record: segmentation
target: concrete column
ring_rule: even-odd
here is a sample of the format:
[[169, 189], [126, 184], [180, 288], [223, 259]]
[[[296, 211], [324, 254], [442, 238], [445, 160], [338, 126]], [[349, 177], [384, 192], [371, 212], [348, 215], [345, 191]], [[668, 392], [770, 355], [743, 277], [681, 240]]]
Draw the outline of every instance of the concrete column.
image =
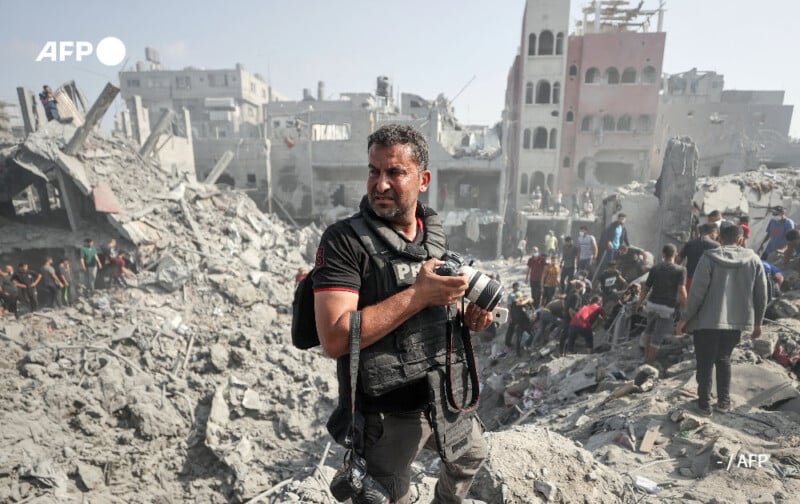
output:
[[268, 213], [273, 213], [272, 203], [273, 193], [272, 178], [271, 155], [271, 142], [269, 138], [265, 138], [264, 141], [265, 154], [266, 168], [267, 190], [267, 205]]
[[61, 201], [66, 211], [71, 230], [74, 232], [78, 231], [80, 227], [80, 211], [79, 202], [72, 192], [69, 179], [65, 176], [62, 170], [58, 169], [57, 174], [60, 192]]
[[133, 138], [138, 145], [142, 145], [150, 132], [149, 117], [142, 103], [141, 97], [137, 95], [132, 98], [128, 103], [128, 107], [131, 115], [131, 121], [133, 134]]
[[698, 152], [694, 143], [689, 137], [669, 139], [665, 152], [663, 167], [658, 181], [659, 195], [659, 204], [657, 220], [658, 233], [657, 252], [666, 244], [671, 243], [679, 247], [690, 239], [692, 219], [691, 211], [697, 176]]
[[143, 157], [147, 157], [152, 151], [159, 137], [171, 126], [172, 122], [176, 115], [174, 111], [168, 108], [163, 114], [139, 150], [139, 154]]
[[86, 116], [84, 124], [78, 128], [68, 144], [63, 151], [66, 154], [71, 156], [75, 154], [81, 147], [91, 131], [100, 121], [108, 108], [111, 104], [119, 92], [119, 88], [108, 82], [99, 97], [92, 106]]
[[223, 154], [203, 183], [210, 184], [214, 184], [222, 173], [223, 173], [233, 159], [234, 155], [232, 151], [228, 150], [223, 153]]
[[133, 139], [133, 131], [131, 123], [131, 115], [129, 111], [122, 111], [120, 114], [120, 128], [124, 135], [128, 139]]
[[[443, 210], [439, 206], [438, 197], [441, 181], [438, 176], [438, 168], [429, 165], [429, 169], [431, 172], [431, 178], [432, 182], [428, 189], [428, 205], [432, 208], [436, 210], [437, 212]], [[440, 203], [444, 205], [445, 201]]]
[[17, 92], [22, 118], [26, 135], [32, 133], [36, 130], [35, 107], [35, 98], [33, 93], [23, 87], [17, 87]]

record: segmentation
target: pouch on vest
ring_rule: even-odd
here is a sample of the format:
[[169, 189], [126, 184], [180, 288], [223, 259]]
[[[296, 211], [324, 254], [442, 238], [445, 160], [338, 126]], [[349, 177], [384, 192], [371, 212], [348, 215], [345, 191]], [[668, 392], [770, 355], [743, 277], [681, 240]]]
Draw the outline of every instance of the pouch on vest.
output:
[[[460, 412], [448, 403], [446, 388], [447, 380], [444, 368], [439, 368], [428, 372], [427, 377], [429, 392], [429, 418], [434, 434], [438, 451], [443, 461], [448, 462], [454, 462], [471, 448], [470, 440], [474, 413], [466, 414]], [[466, 365], [462, 362], [453, 364], [453, 391], [460, 404], [468, 401], [470, 396], [470, 381]]]
[[314, 300], [313, 283], [311, 279], [313, 269], [308, 275], [299, 282], [295, 290], [292, 307], [292, 325], [291, 330], [292, 342], [295, 347], [305, 350], [319, 345], [320, 343], [315, 321]]

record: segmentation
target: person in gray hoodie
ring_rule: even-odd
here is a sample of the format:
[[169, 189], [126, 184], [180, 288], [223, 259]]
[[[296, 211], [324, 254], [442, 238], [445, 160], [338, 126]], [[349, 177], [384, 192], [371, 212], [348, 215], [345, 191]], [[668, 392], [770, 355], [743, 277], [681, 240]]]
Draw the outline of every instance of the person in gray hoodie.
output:
[[743, 232], [740, 226], [728, 225], [721, 228], [719, 238], [721, 247], [705, 251], [697, 265], [685, 310], [676, 328], [677, 334], [682, 334], [684, 329], [692, 333], [697, 363], [696, 377], [698, 384], [698, 408], [703, 414], [711, 415], [710, 397], [712, 378], [712, 369], [716, 366], [717, 396], [716, 410], [723, 413], [730, 409], [731, 355], [733, 348], [739, 343], [742, 331], [752, 332], [753, 339], [760, 337], [767, 297], [767, 280], [760, 259], [752, 250], [743, 247]]

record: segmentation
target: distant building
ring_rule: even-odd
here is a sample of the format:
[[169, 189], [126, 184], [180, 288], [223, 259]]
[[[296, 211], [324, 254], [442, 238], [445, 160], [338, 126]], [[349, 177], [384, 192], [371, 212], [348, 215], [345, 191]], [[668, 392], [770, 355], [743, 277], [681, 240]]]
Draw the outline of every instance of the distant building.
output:
[[[217, 181], [237, 187], [254, 189], [267, 184], [267, 171], [264, 123], [266, 103], [279, 98], [259, 74], [248, 72], [240, 63], [231, 69], [219, 69], [209, 70], [191, 67], [180, 70], [164, 70], [155, 51], [147, 49], [148, 63], [138, 62], [134, 71], [124, 71], [119, 74], [122, 95], [131, 111], [143, 106], [148, 112], [143, 119], [150, 124], [138, 124], [135, 115], [130, 116], [133, 137], [141, 144], [150, 127], [156, 123], [165, 109], [173, 109], [179, 118], [183, 109], [189, 112], [196, 170], [198, 178], [204, 179], [227, 150], [234, 154], [233, 160]], [[137, 105], [135, 99], [138, 95], [141, 105]]]
[[698, 147], [699, 157], [698, 175], [725, 175], [755, 169], [762, 163], [772, 167], [796, 166], [800, 160], [800, 146], [790, 142], [789, 135], [793, 106], [784, 104], [784, 91], [744, 91], [724, 89], [724, 76], [715, 72], [693, 70], [668, 76], [664, 80], [656, 138], [657, 145], [664, 146], [670, 137], [689, 136]]
[[[661, 154], [658, 145], [654, 145], [654, 133], [659, 104], [659, 95], [666, 34], [660, 30], [662, 23], [662, 11], [644, 11], [641, 6], [630, 8], [626, 2], [602, 3], [594, 2], [582, 11], [585, 15], [576, 33], [569, 36], [564, 106], [560, 180], [560, 187], [567, 195], [586, 187], [618, 187], [634, 180], [645, 181], [659, 174]], [[650, 20], [657, 14], [658, 31], [648, 32]]]
[[288, 214], [300, 219], [323, 217], [328, 220], [353, 213], [366, 191], [367, 157], [367, 136], [382, 125], [389, 123], [410, 124], [424, 133], [429, 143], [429, 168], [433, 174], [431, 187], [421, 195], [421, 200], [440, 212], [447, 227], [458, 230], [453, 236], [457, 242], [464, 236], [464, 243], [451, 243], [458, 250], [480, 251], [486, 256], [494, 253], [501, 212], [500, 199], [504, 164], [497, 129], [485, 126], [466, 126], [459, 123], [448, 100], [441, 95], [434, 100], [428, 100], [414, 94], [402, 93], [398, 103], [393, 96], [391, 83], [387, 77], [379, 77], [374, 93], [343, 93], [336, 99], [325, 99], [324, 83], [320, 82], [316, 99], [306, 90], [303, 100], [273, 102], [267, 105], [268, 136], [271, 144], [271, 161], [274, 199]]

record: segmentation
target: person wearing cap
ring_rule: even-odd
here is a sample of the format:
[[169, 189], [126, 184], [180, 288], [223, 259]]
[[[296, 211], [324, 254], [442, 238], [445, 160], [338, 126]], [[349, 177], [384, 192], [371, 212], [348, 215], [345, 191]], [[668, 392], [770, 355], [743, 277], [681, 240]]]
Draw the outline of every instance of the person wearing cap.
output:
[[771, 253], [784, 248], [787, 244], [786, 234], [795, 228], [795, 222], [791, 219], [787, 218], [785, 209], [781, 206], [777, 206], [773, 208], [773, 217], [768, 225], [766, 235], [760, 245], [759, 250], [763, 249], [766, 242], [766, 247], [761, 257], [764, 260], [768, 260]]

